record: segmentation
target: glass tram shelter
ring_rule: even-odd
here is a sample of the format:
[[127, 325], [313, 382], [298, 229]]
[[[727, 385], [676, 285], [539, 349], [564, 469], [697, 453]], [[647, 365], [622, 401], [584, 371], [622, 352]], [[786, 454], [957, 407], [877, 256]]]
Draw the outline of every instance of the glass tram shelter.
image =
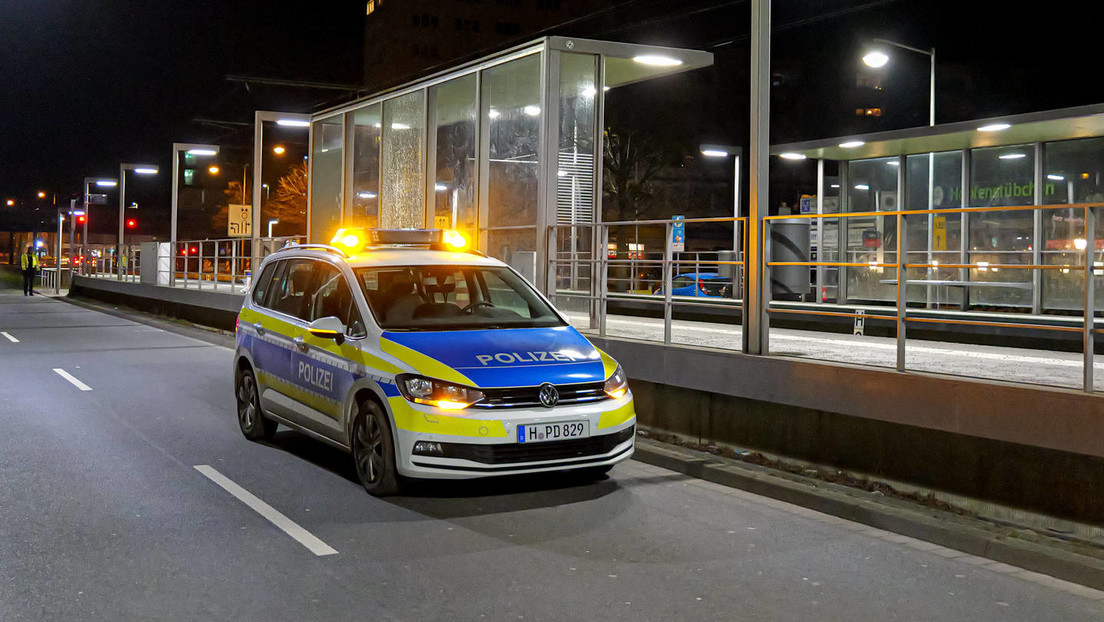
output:
[[[327, 243], [338, 227], [455, 228], [465, 232], [479, 250], [505, 261], [536, 284], [548, 283], [547, 241], [551, 227], [594, 223], [602, 185], [603, 111], [605, 92], [620, 86], [712, 65], [713, 54], [698, 51], [550, 36], [312, 116], [308, 240]], [[587, 262], [593, 242], [591, 228], [584, 227], [554, 244]]]
[[[1044, 314], [1079, 315], [1087, 309], [1104, 310], [1104, 290], [1100, 271], [1104, 238], [1100, 204], [1104, 202], [1104, 104], [873, 134], [774, 146], [771, 153], [787, 158], [818, 159], [816, 216], [809, 218], [811, 238], [819, 256], [814, 272], [815, 298], [819, 303], [878, 304], [897, 303], [898, 236], [908, 284], [907, 303], [935, 308]], [[921, 212], [903, 217], [904, 235], [898, 235], [899, 218], [880, 212]], [[1086, 270], [1095, 270], [1095, 279], [1086, 280]]]

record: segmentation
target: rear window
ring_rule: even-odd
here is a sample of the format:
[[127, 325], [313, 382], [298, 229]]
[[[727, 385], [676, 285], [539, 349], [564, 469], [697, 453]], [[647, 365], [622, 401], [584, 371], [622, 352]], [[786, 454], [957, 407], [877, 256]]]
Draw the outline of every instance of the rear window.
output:
[[451, 330], [563, 326], [563, 322], [554, 311], [523, 279], [507, 268], [479, 266], [390, 266], [357, 269], [356, 274], [375, 319], [381, 328], [392, 330]]

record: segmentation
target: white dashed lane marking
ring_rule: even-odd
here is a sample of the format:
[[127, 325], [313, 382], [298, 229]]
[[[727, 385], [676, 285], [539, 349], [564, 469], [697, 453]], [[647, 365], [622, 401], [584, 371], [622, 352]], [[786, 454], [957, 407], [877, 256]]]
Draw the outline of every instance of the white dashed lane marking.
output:
[[53, 371], [82, 391], [92, 391], [92, 388], [82, 382], [61, 368], [54, 368]]
[[333, 555], [339, 553], [337, 551], [299, 525], [265, 502], [249, 492], [213, 468], [208, 465], [195, 465], [195, 469], [274, 525], [318, 556]]
[[20, 341], [16, 338], [7, 332], [0, 332], [0, 336], [1, 335], [7, 339], [12, 343], [20, 343]]

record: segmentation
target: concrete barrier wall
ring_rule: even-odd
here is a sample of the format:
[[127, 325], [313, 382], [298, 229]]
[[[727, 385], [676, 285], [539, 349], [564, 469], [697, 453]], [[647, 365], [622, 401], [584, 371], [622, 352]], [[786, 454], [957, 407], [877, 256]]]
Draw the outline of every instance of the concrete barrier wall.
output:
[[70, 296], [85, 297], [128, 306], [146, 312], [187, 320], [195, 323], [227, 330], [234, 330], [237, 316], [244, 298], [244, 294], [234, 294], [209, 290], [188, 289], [76, 276], [70, 290]]
[[833, 466], [1070, 519], [1104, 524], [1104, 398], [1077, 392], [839, 365], [779, 357], [764, 357], [592, 337], [595, 344], [626, 364], [641, 424], [655, 430], [677, 433], [708, 443], [723, 443]]

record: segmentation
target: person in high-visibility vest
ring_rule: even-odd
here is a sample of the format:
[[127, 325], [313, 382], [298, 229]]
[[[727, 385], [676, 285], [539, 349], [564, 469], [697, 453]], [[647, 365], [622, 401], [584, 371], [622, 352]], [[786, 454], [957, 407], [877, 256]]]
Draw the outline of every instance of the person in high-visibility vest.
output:
[[29, 296], [33, 295], [33, 287], [38, 265], [37, 257], [33, 251], [33, 247], [28, 245], [25, 253], [20, 256], [20, 265], [23, 276], [23, 287], [25, 296]]

